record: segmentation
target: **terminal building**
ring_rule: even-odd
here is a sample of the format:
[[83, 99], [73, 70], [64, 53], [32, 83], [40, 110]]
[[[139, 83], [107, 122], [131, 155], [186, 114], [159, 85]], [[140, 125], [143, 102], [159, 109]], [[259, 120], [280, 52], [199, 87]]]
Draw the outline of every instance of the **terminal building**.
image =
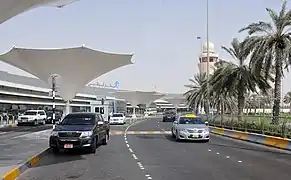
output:
[[[0, 113], [6, 113], [16, 115], [25, 111], [29, 109], [37, 109], [52, 110], [52, 98], [50, 95], [50, 89], [46, 83], [36, 78], [27, 77], [8, 73], [9, 72], [0, 71]], [[132, 114], [132, 106], [123, 99], [118, 99], [114, 97], [110, 92], [118, 90], [91, 86], [85, 86], [85, 88], [75, 96], [70, 103], [70, 112], [79, 112], [81, 111], [90, 112], [91, 104], [92, 101], [101, 100], [101, 97], [104, 98], [109, 107], [109, 111], [114, 112], [123, 112], [127, 114]], [[164, 97], [177, 96], [174, 94], [167, 94], [162, 98], [155, 101], [150, 105], [150, 109], [156, 110], [158, 113], [167, 109], [172, 109], [175, 107], [163, 99]], [[55, 100], [56, 104], [56, 110], [63, 111], [65, 107], [65, 101], [63, 101], [61, 97], [57, 96]], [[143, 114], [146, 108], [145, 105], [138, 105], [136, 108], [136, 114]], [[178, 110], [187, 110], [187, 106], [185, 104], [181, 104], [178, 108]]]

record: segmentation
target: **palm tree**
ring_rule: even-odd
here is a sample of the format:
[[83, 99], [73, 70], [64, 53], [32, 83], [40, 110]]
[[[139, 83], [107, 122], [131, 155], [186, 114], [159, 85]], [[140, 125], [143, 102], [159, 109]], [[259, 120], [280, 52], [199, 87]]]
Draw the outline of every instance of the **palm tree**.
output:
[[186, 97], [186, 101], [189, 103], [187, 104], [197, 110], [199, 108], [201, 108], [208, 109], [203, 106], [205, 106], [205, 99], [203, 95], [205, 90], [201, 88], [204, 88], [204, 85], [206, 82], [207, 81], [206, 74], [196, 74], [193, 79], [189, 79], [189, 80], [191, 84], [186, 85], [184, 86], [190, 89], [186, 92], [184, 94]]
[[286, 95], [284, 97], [284, 101], [283, 99], [284, 103], [289, 104], [290, 111], [288, 112], [291, 113], [291, 92], [290, 92], [286, 93]]
[[287, 66], [290, 62], [291, 58], [291, 37], [290, 33], [291, 19], [291, 11], [286, 9], [286, 5], [287, 1], [284, 0], [282, 6], [281, 11], [278, 13], [271, 9], [267, 8], [266, 9], [271, 19], [271, 22], [263, 22], [261, 21], [253, 23], [242, 29], [239, 32], [247, 31], [250, 36], [245, 39], [246, 46], [249, 50], [253, 51], [250, 62], [255, 68], [254, 70], [258, 73], [260, 73], [262, 69], [268, 77], [268, 72], [274, 68], [275, 74], [274, 91], [274, 95], [273, 116], [272, 123], [278, 124], [279, 122], [280, 111], [281, 91], [281, 83], [283, 75], [283, 68]]
[[[184, 86], [190, 89], [186, 92], [184, 94], [186, 97], [186, 101], [189, 103], [187, 104], [197, 110], [200, 106], [201, 109], [203, 106], [206, 111], [208, 109], [207, 104], [205, 98], [207, 94], [207, 81], [206, 74], [196, 74], [193, 79], [188, 80], [192, 83]], [[236, 108], [233, 108], [236, 106], [236, 102], [231, 95], [231, 93], [225, 93], [223, 96], [215, 91], [211, 85], [209, 87], [210, 97], [209, 104], [210, 106], [216, 108], [219, 112], [220, 110], [221, 119], [221, 123], [223, 120], [223, 118], [225, 111], [232, 113], [236, 111]], [[221, 65], [217, 65], [218, 68]]]
[[224, 62], [214, 73], [213, 77], [210, 82], [213, 87], [217, 93], [221, 94], [230, 93], [237, 98], [238, 116], [238, 120], [242, 122], [242, 118], [245, 101], [245, 95], [248, 91], [257, 92], [257, 86], [264, 91], [269, 87], [268, 82], [259, 74], [254, 74], [251, 67], [248, 64], [246, 60], [249, 54], [246, 47], [244, 43], [239, 42], [235, 37], [231, 43], [231, 48], [229, 48], [222, 46], [222, 49], [226, 51], [230, 55], [231, 55], [234, 60], [239, 63], [228, 62]]

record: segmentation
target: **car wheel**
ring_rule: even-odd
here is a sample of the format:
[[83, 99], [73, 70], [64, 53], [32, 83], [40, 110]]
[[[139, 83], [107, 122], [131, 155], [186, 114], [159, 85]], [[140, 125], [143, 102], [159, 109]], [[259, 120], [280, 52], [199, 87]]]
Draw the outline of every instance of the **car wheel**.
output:
[[102, 141], [102, 145], [107, 145], [108, 143], [109, 137], [109, 133], [106, 133], [105, 137]]
[[90, 153], [96, 153], [96, 148], [97, 142], [95, 137], [91, 145], [90, 149]]
[[173, 127], [171, 130], [171, 134], [174, 139], [175, 135], [173, 131]]
[[209, 142], [210, 139], [205, 140], [203, 141], [207, 143], [208, 142]]
[[60, 149], [56, 147], [55, 147], [53, 148], [52, 149], [54, 154], [55, 154], [59, 153]]
[[175, 139], [178, 143], [180, 140], [179, 135], [177, 130], [176, 132]]

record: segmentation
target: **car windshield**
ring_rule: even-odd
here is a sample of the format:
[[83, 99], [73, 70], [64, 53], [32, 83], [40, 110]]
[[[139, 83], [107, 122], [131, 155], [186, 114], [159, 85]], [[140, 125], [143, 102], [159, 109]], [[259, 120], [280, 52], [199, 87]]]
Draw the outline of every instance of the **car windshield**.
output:
[[175, 113], [176, 112], [168, 111], [170, 112], [165, 112], [166, 115], [174, 115]]
[[60, 124], [63, 125], [91, 125], [95, 124], [95, 116], [93, 115], [74, 115], [70, 114], [66, 116]]
[[204, 124], [204, 121], [199, 117], [180, 117], [179, 122], [179, 124]]
[[26, 115], [36, 115], [38, 113], [35, 111], [27, 111], [23, 114]]
[[123, 117], [123, 114], [113, 114], [112, 117]]

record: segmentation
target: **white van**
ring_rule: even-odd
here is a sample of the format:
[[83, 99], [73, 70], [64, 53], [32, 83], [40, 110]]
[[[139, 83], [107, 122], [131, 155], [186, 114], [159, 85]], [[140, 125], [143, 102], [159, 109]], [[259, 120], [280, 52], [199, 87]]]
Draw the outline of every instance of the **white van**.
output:
[[109, 124], [125, 124], [126, 122], [126, 118], [124, 114], [122, 113], [113, 113], [113, 114], [110, 118], [109, 122], [111, 123]]

